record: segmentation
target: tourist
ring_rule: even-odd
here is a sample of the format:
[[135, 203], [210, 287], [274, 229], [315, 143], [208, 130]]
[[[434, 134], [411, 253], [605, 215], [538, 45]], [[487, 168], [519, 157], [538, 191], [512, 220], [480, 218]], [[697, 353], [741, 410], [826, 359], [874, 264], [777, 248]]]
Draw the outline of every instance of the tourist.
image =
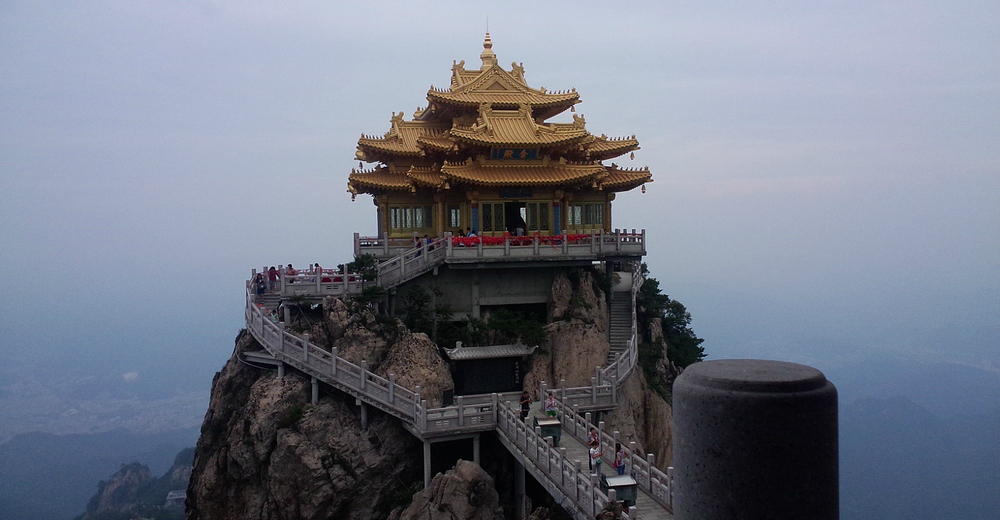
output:
[[278, 322], [278, 316], [277, 311], [276, 309], [272, 309], [269, 314], [269, 318], [271, 322], [277, 324]]
[[255, 290], [255, 293], [258, 297], [263, 295], [265, 291], [265, 284], [264, 279], [262, 273], [256, 273], [253, 282]]
[[532, 402], [531, 398], [528, 391], [523, 391], [520, 400], [520, 411], [521, 420], [525, 421], [530, 411], [530, 406]]
[[623, 447], [620, 443], [616, 443], [616, 451], [614, 459], [614, 467], [616, 470], [618, 475], [624, 475], [625, 469], [625, 465], [626, 455], [625, 451]]
[[600, 445], [600, 438], [596, 428], [592, 427], [589, 434], [587, 445], [591, 447]]
[[551, 391], [547, 393], [547, 397], [544, 405], [544, 409], [547, 415], [551, 417], [556, 417], [557, 413], [557, 404], [555, 399]]
[[269, 286], [269, 291], [274, 291], [277, 289], [277, 285], [279, 277], [279, 273], [275, 266], [271, 266], [267, 272], [267, 278]]
[[292, 264], [288, 264], [285, 273], [286, 279], [286, 283], [294, 283], [295, 279], [294, 277], [298, 275], [298, 271], [293, 268]]
[[469, 237], [475, 237], [478, 235], [477, 234], [474, 229], [473, 231], [471, 228], [467, 228], [467, 231], [466, 236]]
[[603, 452], [599, 445], [592, 446], [589, 451], [591, 464], [590, 468], [593, 474], [602, 475], [602, 458]]
[[466, 235], [465, 231], [461, 228], [458, 229], [457, 236], [460, 237], [466, 237]]

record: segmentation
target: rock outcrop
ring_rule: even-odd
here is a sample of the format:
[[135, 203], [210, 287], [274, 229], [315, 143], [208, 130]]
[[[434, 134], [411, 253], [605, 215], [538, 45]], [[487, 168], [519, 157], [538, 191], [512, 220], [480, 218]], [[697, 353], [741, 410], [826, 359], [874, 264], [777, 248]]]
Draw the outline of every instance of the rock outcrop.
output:
[[310, 330], [312, 342], [331, 348], [337, 348], [339, 356], [359, 365], [364, 359], [370, 371], [387, 378], [391, 372], [396, 374], [398, 384], [411, 389], [421, 385], [421, 395], [434, 406], [439, 404], [444, 391], [453, 388], [454, 384], [448, 365], [441, 356], [438, 346], [423, 333], [412, 333], [398, 320], [378, 315], [362, 305], [329, 297], [323, 303], [324, 319]]
[[148, 467], [136, 462], [125, 464], [108, 480], [100, 482], [97, 492], [88, 503], [85, 513], [77, 517], [76, 520], [104, 519], [109, 518], [132, 519], [147, 518], [151, 519], [168, 518], [178, 518], [183, 511], [176, 506], [165, 502], [170, 491], [182, 490], [187, 486], [191, 473], [191, 459], [194, 450], [190, 448], [178, 453], [173, 465], [162, 477], [154, 478]]
[[543, 379], [551, 386], [564, 379], [569, 386], [582, 386], [590, 384], [590, 378], [595, 375], [595, 367], [605, 366], [610, 347], [607, 337], [608, 313], [604, 292], [598, 287], [591, 272], [582, 268], [558, 274], [553, 284], [549, 312], [549, 322], [546, 326], [547, 338], [531, 359], [531, 367], [524, 379], [524, 388], [535, 391]]
[[478, 464], [460, 459], [453, 469], [434, 477], [429, 487], [414, 495], [412, 503], [398, 516], [398, 520], [504, 520], [503, 511], [499, 503], [499, 497], [492, 478]]
[[[567, 386], [586, 386], [595, 374], [595, 367], [606, 365], [610, 346], [607, 338], [608, 312], [604, 292], [599, 288], [591, 271], [579, 269], [562, 273], [555, 278], [552, 288], [547, 341], [531, 360], [531, 368], [524, 379], [526, 389], [535, 393], [544, 379], [552, 388], [564, 378]], [[640, 454], [653, 453], [658, 467], [665, 467], [672, 462], [672, 410], [670, 404], [646, 382], [642, 368], [637, 367], [618, 392], [619, 404], [617, 410], [601, 414], [608, 432], [618, 430], [622, 444], [634, 441]], [[662, 371], [665, 377], [677, 371], [663, 354], [658, 360], [657, 371]], [[659, 331], [662, 338], [662, 330], [659, 323], [651, 323], [649, 329]]]
[[394, 419], [373, 409], [369, 416], [369, 431], [362, 430], [354, 408], [334, 396], [321, 398], [316, 406], [309, 405], [310, 387], [308, 381], [290, 375], [280, 380], [270, 372], [244, 365], [239, 359], [244, 350], [261, 348], [249, 334], [244, 333], [238, 340], [234, 355], [213, 381], [212, 397], [197, 447], [193, 472], [187, 494], [187, 518], [193, 520], [275, 520], [289, 518], [315, 519], [324, 518], [363, 519], [384, 518], [395, 507], [409, 502], [413, 484], [419, 480], [421, 465], [419, 443]]

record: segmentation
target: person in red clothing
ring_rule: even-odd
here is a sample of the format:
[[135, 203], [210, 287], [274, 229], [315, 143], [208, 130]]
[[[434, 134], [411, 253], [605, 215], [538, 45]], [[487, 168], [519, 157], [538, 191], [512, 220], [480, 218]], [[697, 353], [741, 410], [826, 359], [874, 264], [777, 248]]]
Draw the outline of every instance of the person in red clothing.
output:
[[277, 288], [279, 273], [275, 266], [271, 266], [267, 272], [267, 278], [269, 287], [269, 291], [275, 291]]
[[[292, 264], [288, 264], [285, 273], [285, 277], [293, 277], [299, 274], [298, 271], [293, 268]], [[287, 278], [287, 283], [294, 283], [296, 279], [292, 278]]]

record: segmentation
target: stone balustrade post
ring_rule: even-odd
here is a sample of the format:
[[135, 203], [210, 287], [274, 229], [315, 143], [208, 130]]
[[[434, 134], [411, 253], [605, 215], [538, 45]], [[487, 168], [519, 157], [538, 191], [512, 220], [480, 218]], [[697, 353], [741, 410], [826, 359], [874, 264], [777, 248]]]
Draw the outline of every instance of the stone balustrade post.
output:
[[591, 404], [597, 404], [597, 377], [591, 377]]
[[396, 376], [395, 373], [388, 373], [388, 400], [390, 405], [394, 405]]
[[331, 347], [331, 374], [334, 379], [338, 378], [337, 377], [338, 371], [338, 347]]
[[626, 474], [631, 475], [634, 470], [634, 459], [636, 451], [636, 441], [630, 441], [629, 444], [628, 453], [626, 458], [627, 460]]
[[[421, 388], [418, 384], [414, 388], [414, 411], [415, 415], [418, 415], [419, 409], [419, 405], [421, 401]], [[415, 423], [419, 424], [419, 421], [415, 421]], [[419, 417], [415, 417], [416, 420]]]
[[652, 494], [653, 492], [654, 483], [653, 470], [655, 466], [654, 464], [655, 456], [651, 453], [646, 454], [646, 459], [648, 474], [648, 484], [647, 488], [649, 493]]
[[806, 365], [777, 361], [746, 359], [706, 361], [689, 365], [673, 384], [674, 450], [673, 496], [676, 517], [716, 520], [732, 516], [728, 513], [738, 509], [745, 518], [807, 518], [819, 520], [839, 519], [838, 391], [822, 372]]
[[285, 322], [279, 322], [278, 325], [279, 331], [278, 333], [279, 337], [279, 341], [278, 348], [279, 352], [284, 353], [285, 347]]
[[458, 426], [460, 427], [464, 425], [464, 396], [456, 396], [455, 399], [455, 405], [457, 408]]
[[562, 230], [562, 252], [564, 255], [568, 253], [568, 249], [569, 245], [568, 240], [568, 233], [566, 229]]
[[309, 337], [310, 337], [309, 333], [302, 333], [303, 358], [303, 362], [307, 365], [309, 364]]
[[367, 360], [361, 360], [360, 365], [360, 376], [359, 389], [364, 392], [366, 388], [367, 370]]

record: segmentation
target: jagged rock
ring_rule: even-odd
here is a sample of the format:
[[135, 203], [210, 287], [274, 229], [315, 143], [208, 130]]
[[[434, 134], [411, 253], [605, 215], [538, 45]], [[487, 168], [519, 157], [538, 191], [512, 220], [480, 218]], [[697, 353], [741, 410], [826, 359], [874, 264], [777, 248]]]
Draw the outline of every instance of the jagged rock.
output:
[[595, 375], [595, 368], [606, 364], [610, 348], [606, 333], [608, 321], [608, 312], [603, 291], [596, 286], [592, 273], [588, 270], [578, 269], [568, 272], [560, 272], [553, 281], [549, 314], [551, 323], [545, 326], [547, 337], [540, 350], [533, 355], [530, 364], [531, 368], [524, 378], [524, 388], [534, 391], [544, 379], [551, 388], [565, 378], [567, 386], [584, 386], [590, 384], [590, 378]]
[[524, 378], [524, 388], [533, 390], [537, 389], [540, 381], [545, 380], [551, 387], [564, 378], [568, 386], [585, 386], [590, 384], [590, 378], [594, 376], [596, 367], [605, 365], [610, 348], [606, 335], [593, 324], [574, 319], [546, 324], [547, 337], [541, 348], [531, 359], [531, 368]]
[[82, 518], [86, 518], [96, 513], [108, 511], [119, 511], [133, 506], [141, 487], [153, 480], [152, 474], [147, 466], [136, 463], [125, 465], [106, 482], [102, 481], [97, 492], [88, 505], [87, 512]]
[[338, 348], [338, 356], [358, 365], [364, 360], [371, 371], [387, 379], [390, 373], [397, 374], [397, 383], [412, 390], [417, 385], [421, 386], [421, 397], [436, 405], [439, 404], [444, 391], [455, 386], [448, 366], [436, 344], [423, 333], [410, 333], [399, 320], [392, 318], [377, 318], [370, 309], [356, 304], [347, 304], [339, 299], [329, 298], [324, 301], [324, 320], [311, 328], [311, 341], [317, 344]]
[[422, 398], [439, 403], [445, 390], [454, 388], [454, 382], [448, 365], [441, 356], [439, 347], [424, 333], [406, 333], [392, 344], [382, 362], [373, 370], [383, 377], [388, 377], [389, 373], [396, 373], [398, 384], [411, 389], [420, 384]]
[[503, 511], [499, 504], [499, 497], [492, 478], [476, 463], [459, 459], [455, 467], [443, 474], [439, 474], [434, 477], [429, 487], [414, 495], [412, 504], [404, 510], [400, 516], [400, 520], [504, 520]]
[[291, 375], [279, 380], [272, 373], [248, 367], [236, 359], [244, 350], [260, 348], [249, 334], [239, 338], [234, 355], [213, 382], [212, 397], [196, 451], [194, 468], [187, 494], [187, 518], [191, 520], [276, 520], [288, 518], [326, 518], [363, 519], [382, 518], [409, 495], [404, 491], [419, 478], [422, 465], [419, 444], [395, 419], [373, 410], [369, 414], [370, 431], [362, 431], [354, 408], [335, 398], [322, 398], [316, 406], [309, 406], [310, 385], [307, 381]]
[[606, 431], [619, 431], [620, 442], [627, 447], [630, 441], [636, 441], [639, 456], [644, 457], [648, 453], [653, 453], [655, 458], [654, 463], [657, 467], [663, 469], [672, 464], [672, 407], [661, 396], [649, 387], [639, 367], [618, 390], [618, 405], [616, 409], [603, 415]]
[[610, 502], [595, 516], [595, 520], [618, 520], [621, 518], [623, 507], [621, 502]]
[[189, 448], [178, 454], [172, 467], [162, 477], [154, 478], [147, 466], [135, 462], [125, 465], [108, 480], [100, 483], [97, 493], [91, 498], [84, 513], [75, 520], [84, 520], [114, 518], [160, 518], [164, 515], [176, 517], [177, 512], [169, 512], [165, 502], [169, 491], [181, 489], [187, 486], [191, 471], [191, 458], [194, 448]]
[[598, 287], [593, 275], [589, 270], [581, 269], [575, 269], [570, 271], [562, 271], [558, 273], [552, 285], [549, 309], [549, 322], [570, 319], [576, 319], [586, 323], [596, 325], [600, 333], [608, 330], [608, 310], [604, 291]]

